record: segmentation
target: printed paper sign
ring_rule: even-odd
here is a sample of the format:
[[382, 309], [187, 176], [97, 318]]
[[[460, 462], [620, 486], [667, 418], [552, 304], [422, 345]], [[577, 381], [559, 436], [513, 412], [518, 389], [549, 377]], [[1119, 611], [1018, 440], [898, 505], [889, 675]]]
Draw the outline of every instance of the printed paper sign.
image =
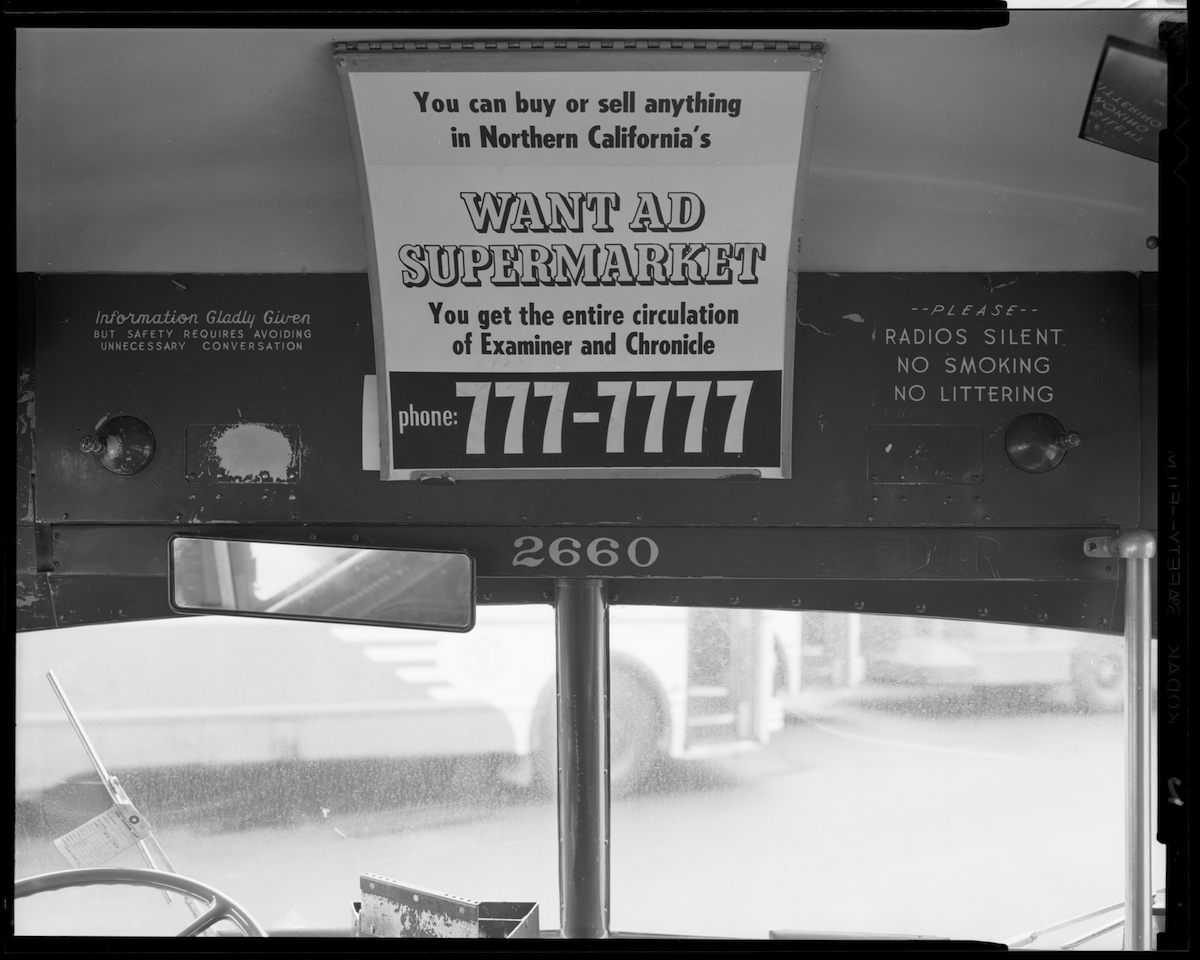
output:
[[79, 868], [100, 866], [124, 850], [149, 837], [151, 833], [150, 825], [132, 804], [117, 804], [54, 841], [54, 845], [73, 867]]
[[788, 471], [790, 360], [789, 278], [810, 72], [803, 70], [416, 71], [409, 57], [406, 69], [342, 67], [352, 95], [374, 246], [373, 289], [381, 402], [381, 476], [406, 480], [433, 472], [458, 476], [715, 476], [750, 470], [781, 477]]

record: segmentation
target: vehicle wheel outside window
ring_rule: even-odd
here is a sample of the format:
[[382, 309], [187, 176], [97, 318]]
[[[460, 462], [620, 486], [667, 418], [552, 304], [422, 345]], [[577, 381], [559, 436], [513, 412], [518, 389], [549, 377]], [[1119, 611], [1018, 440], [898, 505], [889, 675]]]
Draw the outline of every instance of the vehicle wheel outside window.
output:
[[[649, 683], [637, 674], [636, 669], [618, 661], [610, 666], [610, 771], [611, 789], [614, 796], [628, 795], [637, 791], [667, 753], [669, 733], [665, 709]], [[531, 738], [533, 785], [541, 794], [553, 793], [557, 782], [557, 745], [555, 729], [555, 702], [554, 689], [544, 691], [535, 714]]]
[[1123, 651], [1119, 643], [1114, 646], [1101, 646], [1085, 643], [1076, 650], [1072, 660], [1072, 686], [1075, 704], [1079, 709], [1091, 712], [1115, 712], [1123, 709], [1125, 694], [1125, 676]]

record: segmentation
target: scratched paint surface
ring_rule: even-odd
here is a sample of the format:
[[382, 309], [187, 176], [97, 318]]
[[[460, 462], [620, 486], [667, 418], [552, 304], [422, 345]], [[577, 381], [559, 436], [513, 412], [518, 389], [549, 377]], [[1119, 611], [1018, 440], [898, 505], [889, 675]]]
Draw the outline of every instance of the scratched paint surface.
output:
[[289, 424], [255, 423], [203, 424], [188, 426], [188, 480], [202, 480], [232, 483], [289, 483], [299, 480], [301, 449], [298, 426]]
[[293, 456], [293, 448], [285, 435], [263, 424], [241, 424], [228, 429], [217, 438], [214, 447], [214, 452], [224, 472], [231, 477], [250, 480], [259, 479], [265, 473], [267, 479], [285, 481]]
[[387, 896], [363, 892], [360, 928], [369, 934], [377, 937], [432, 938], [478, 938], [478, 928], [475, 916], [463, 917], [452, 917], [438, 907], [442, 905], [436, 903], [425, 906], [403, 904]]

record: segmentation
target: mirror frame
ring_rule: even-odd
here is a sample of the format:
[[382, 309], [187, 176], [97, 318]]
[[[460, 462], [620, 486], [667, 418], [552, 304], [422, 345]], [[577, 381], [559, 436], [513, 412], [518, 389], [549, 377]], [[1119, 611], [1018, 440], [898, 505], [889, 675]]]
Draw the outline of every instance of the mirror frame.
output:
[[[475, 558], [465, 550], [431, 549], [322, 542], [233, 537], [199, 536], [188, 534], [174, 534], [167, 541], [168, 576], [167, 580], [168, 602], [172, 611], [183, 616], [224, 616], [247, 617], [280, 621], [323, 622], [422, 630], [453, 633], [467, 633], [475, 628], [477, 607], [476, 596], [477, 579]], [[463, 627], [383, 620], [364, 617], [326, 617], [245, 610], [203, 609], [181, 606], [176, 600], [176, 570], [174, 544], [177, 540], [204, 540], [223, 543], [265, 543], [284, 546], [319, 547], [350, 550], [367, 549], [391, 553], [455, 555], [465, 557], [469, 565], [469, 612], [467, 625]]]

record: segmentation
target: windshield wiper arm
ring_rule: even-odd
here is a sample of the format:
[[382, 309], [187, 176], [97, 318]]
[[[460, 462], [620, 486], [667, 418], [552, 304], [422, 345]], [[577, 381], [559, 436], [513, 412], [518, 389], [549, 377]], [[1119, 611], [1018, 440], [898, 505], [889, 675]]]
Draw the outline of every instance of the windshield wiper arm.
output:
[[[1044, 934], [1111, 912], [1124, 906], [1123, 900], [1110, 905], [1022, 935], [1014, 939], [1005, 942], [1010, 949], [1026, 946]], [[1123, 919], [1108, 923], [1076, 939], [1062, 945], [1061, 949], [1069, 949], [1123, 926]], [[1165, 893], [1165, 887], [1154, 892], [1156, 897]]]

